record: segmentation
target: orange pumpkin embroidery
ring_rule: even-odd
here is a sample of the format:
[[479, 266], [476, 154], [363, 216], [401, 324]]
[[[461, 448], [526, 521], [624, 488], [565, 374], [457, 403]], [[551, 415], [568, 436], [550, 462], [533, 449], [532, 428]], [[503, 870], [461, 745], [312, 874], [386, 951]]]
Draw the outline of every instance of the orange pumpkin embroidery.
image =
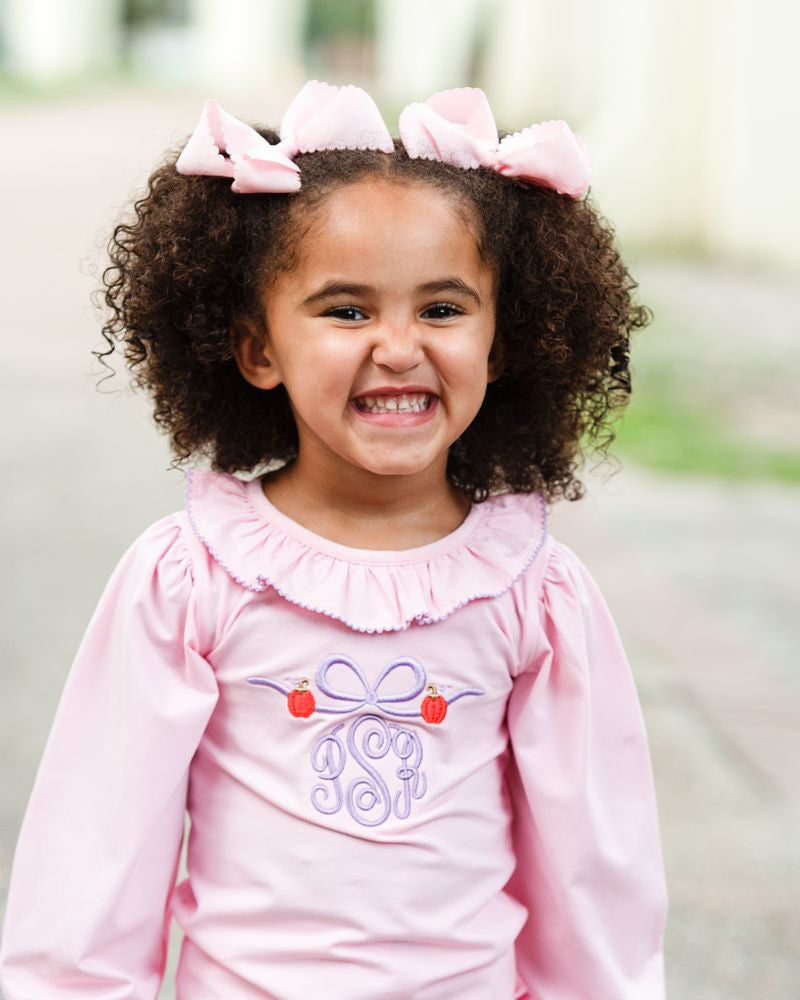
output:
[[447, 703], [444, 697], [439, 695], [435, 684], [431, 684], [426, 688], [431, 693], [423, 699], [421, 706], [421, 713], [423, 718], [429, 723], [438, 724], [444, 720], [447, 712]]
[[296, 688], [289, 692], [287, 699], [289, 712], [292, 716], [305, 718], [310, 716], [314, 712], [316, 705], [314, 695], [308, 688], [308, 680], [304, 678]]

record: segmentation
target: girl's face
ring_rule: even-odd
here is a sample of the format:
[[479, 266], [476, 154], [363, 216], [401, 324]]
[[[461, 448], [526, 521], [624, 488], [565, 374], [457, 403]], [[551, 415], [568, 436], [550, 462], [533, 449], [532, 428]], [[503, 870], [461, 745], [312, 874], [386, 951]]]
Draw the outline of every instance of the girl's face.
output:
[[498, 373], [489, 370], [488, 359], [495, 332], [494, 273], [480, 258], [473, 233], [448, 198], [427, 185], [398, 184], [384, 179], [369, 179], [340, 188], [328, 197], [300, 249], [298, 267], [279, 274], [262, 298], [268, 339], [247, 338], [236, 347], [240, 371], [253, 384], [267, 390], [282, 382], [288, 394], [299, 435], [298, 465], [306, 468], [318, 460], [327, 474], [363, 471], [383, 476], [415, 477], [425, 473], [444, 478], [448, 448], [472, 422], [483, 401], [487, 385]]

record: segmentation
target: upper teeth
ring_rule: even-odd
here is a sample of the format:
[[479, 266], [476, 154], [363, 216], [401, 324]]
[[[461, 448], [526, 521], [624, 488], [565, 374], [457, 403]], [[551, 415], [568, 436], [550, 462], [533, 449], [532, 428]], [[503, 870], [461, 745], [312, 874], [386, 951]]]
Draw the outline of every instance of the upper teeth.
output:
[[372, 412], [421, 412], [425, 410], [430, 402], [432, 395], [424, 393], [410, 393], [393, 396], [365, 396], [357, 397], [356, 402], [360, 408]]

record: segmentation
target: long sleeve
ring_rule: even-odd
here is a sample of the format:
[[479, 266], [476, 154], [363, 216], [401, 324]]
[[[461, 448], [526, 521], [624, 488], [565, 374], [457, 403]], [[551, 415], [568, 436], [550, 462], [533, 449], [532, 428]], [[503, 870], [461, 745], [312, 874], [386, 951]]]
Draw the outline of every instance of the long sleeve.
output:
[[519, 996], [536, 1000], [662, 1000], [665, 996], [663, 946], [668, 900], [653, 774], [645, 725], [635, 685], [614, 621], [595, 581], [571, 549], [553, 539], [538, 599], [538, 631], [533, 654], [515, 679], [507, 715], [511, 751], [507, 778], [513, 813], [513, 841], [518, 864], [506, 890], [529, 909], [529, 917], [516, 942], [516, 950]]
[[189, 765], [219, 695], [213, 669], [200, 653], [194, 621], [192, 568], [177, 516], [169, 515], [149, 527], [127, 550], [112, 573], [85, 632], [67, 678], [38, 769], [19, 834], [13, 863], [0, 952], [0, 986], [7, 1000], [154, 1000], [163, 977], [169, 929], [169, 906], [182, 845]]

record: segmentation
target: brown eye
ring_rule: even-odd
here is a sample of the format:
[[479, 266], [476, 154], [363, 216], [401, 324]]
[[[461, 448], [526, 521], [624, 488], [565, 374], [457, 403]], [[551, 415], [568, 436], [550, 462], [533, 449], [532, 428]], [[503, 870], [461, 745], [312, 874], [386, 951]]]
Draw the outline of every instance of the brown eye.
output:
[[[328, 311], [323, 315], [347, 320], [356, 321], [366, 318], [358, 307], [348, 306], [344, 306], [342, 307], [337, 307]], [[348, 315], [344, 316], [339, 314], [346, 313], [350, 314], [355, 313], [361, 313], [361, 316]]]
[[[425, 310], [424, 312], [439, 311], [439, 314], [432, 317], [434, 319], [445, 319], [449, 318], [453, 315], [463, 314], [463, 311], [456, 306], [449, 303], [438, 303]], [[442, 314], [443, 309], [447, 314]]]

